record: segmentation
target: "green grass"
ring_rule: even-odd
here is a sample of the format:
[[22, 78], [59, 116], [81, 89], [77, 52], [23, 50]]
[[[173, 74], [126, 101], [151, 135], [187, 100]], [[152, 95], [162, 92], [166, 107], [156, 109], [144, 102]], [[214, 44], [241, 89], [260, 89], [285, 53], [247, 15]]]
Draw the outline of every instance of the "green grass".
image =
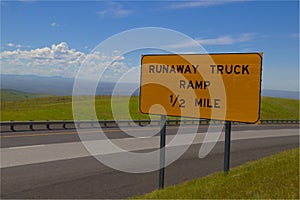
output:
[[[68, 96], [62, 97], [63, 96], [47, 97], [33, 98], [34, 96], [29, 97], [31, 98], [24, 98], [20, 96], [21, 100], [1, 101], [1, 121], [8, 121], [12, 120], [16, 121], [39, 120], [73, 120], [72, 107], [72, 97]], [[262, 97], [261, 115], [261, 119], [299, 119], [299, 100]], [[98, 119], [113, 119], [111, 109], [110, 96], [97, 96], [95, 99], [95, 106]], [[121, 119], [125, 120], [131, 118], [126, 113], [128, 110], [128, 105], [125, 101], [130, 97], [123, 97], [122, 96], [114, 98], [116, 107], [117, 116], [113, 117], [116, 119]], [[139, 97], [131, 97], [129, 105], [130, 115], [133, 119], [149, 119], [149, 115], [144, 115], [139, 112]], [[86, 103], [86, 97], [77, 97], [82, 103], [79, 108], [84, 114], [79, 118], [83, 120], [91, 120], [93, 117], [90, 112], [87, 112], [88, 107]]]
[[300, 101], [295, 99], [276, 98], [270, 97], [262, 97], [261, 110], [261, 115], [262, 119], [299, 119], [299, 103]]
[[234, 168], [226, 175], [222, 172], [216, 173], [203, 178], [197, 179], [180, 184], [176, 186], [171, 186], [161, 190], [157, 190], [143, 196], [133, 197], [139, 199], [217, 199], [295, 199], [299, 199], [299, 148], [287, 151], [256, 161], [247, 163], [236, 168]]
[[[65, 97], [59, 96], [58, 97], [36, 98], [24, 100], [10, 101], [1, 101], [1, 121], [8, 121], [12, 120], [16, 121], [39, 120], [73, 120], [72, 107], [72, 97], [68, 96]], [[95, 106], [98, 119], [113, 119], [111, 108], [110, 97], [108, 96], [97, 96], [95, 99]], [[127, 108], [126, 100], [130, 97], [123, 97], [121, 96], [116, 98], [116, 108], [117, 116], [114, 117], [117, 119], [128, 119], [131, 117], [126, 116]], [[149, 119], [148, 115], [144, 115], [139, 112], [138, 103], [138, 97], [131, 97], [129, 106], [130, 112], [130, 116], [134, 119]], [[90, 112], [85, 112], [88, 108], [87, 101], [85, 97], [78, 97], [81, 103], [79, 108], [83, 114], [80, 119], [84, 120], [88, 120], [93, 119], [93, 115], [90, 114]]]
[[20, 91], [16, 90], [8, 89], [0, 89], [1, 93], [1, 101], [7, 101], [22, 100], [26, 99], [42, 97], [47, 97], [51, 95], [41, 94], [37, 94], [25, 92]]

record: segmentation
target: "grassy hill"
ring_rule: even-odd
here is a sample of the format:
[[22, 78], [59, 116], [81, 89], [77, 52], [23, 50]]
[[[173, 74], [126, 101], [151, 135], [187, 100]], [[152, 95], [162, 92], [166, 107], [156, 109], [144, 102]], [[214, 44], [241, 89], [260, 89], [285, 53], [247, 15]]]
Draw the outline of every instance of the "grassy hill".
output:
[[299, 119], [299, 100], [293, 99], [276, 98], [270, 97], [262, 97], [261, 106], [261, 115], [262, 119]]
[[216, 173], [203, 178], [193, 180], [175, 186], [171, 186], [161, 190], [157, 190], [151, 193], [134, 198], [141, 199], [225, 199], [299, 199], [299, 148], [287, 151], [256, 161], [247, 163], [238, 167], [234, 168], [225, 176], [223, 172]]
[[[1, 121], [8, 121], [13, 120], [17, 121], [38, 120], [73, 120], [72, 109], [72, 96], [66, 96], [64, 97], [60, 96], [55, 97], [51, 97], [35, 98], [25, 100], [9, 101], [1, 101]], [[95, 100], [96, 110], [99, 119], [113, 119], [111, 109], [110, 96], [97, 96]], [[138, 97], [132, 97], [130, 103], [130, 113], [133, 119], [145, 119], [149, 116], [140, 114], [138, 107]], [[127, 106], [125, 100], [129, 98], [121, 96], [117, 98], [118, 119], [128, 119], [128, 117], [124, 117], [127, 111]], [[87, 106], [85, 103], [86, 99], [84, 97], [80, 97], [82, 102], [81, 110], [86, 110]], [[87, 112], [82, 118], [82, 120], [89, 120], [94, 117]]]
[[[13, 120], [17, 121], [38, 120], [73, 120], [72, 109], [72, 96], [39, 97], [34, 94], [24, 93], [16, 93], [16, 94], [10, 93], [4, 93], [4, 98], [10, 100], [1, 100], [1, 121], [8, 121]], [[299, 100], [276, 98], [266, 97], [262, 97], [261, 112], [261, 119], [299, 119]], [[98, 118], [99, 119], [113, 119], [111, 109], [110, 96], [97, 96], [95, 99], [95, 106]], [[130, 118], [126, 114], [128, 105], [126, 104], [126, 100], [130, 97], [124, 97], [120, 96], [115, 98], [118, 116], [115, 116], [116, 119], [126, 119]], [[131, 97], [129, 105], [130, 114], [133, 119], [148, 119], [149, 115], [144, 115], [139, 112], [139, 97]], [[87, 120], [94, 118], [88, 112], [81, 118]], [[81, 109], [85, 111], [87, 107], [83, 102], [87, 100], [83, 97], [79, 97], [83, 103]], [[18, 97], [19, 100], [12, 100]]]
[[16, 90], [8, 89], [1, 89], [1, 101], [7, 101], [22, 100], [31, 98], [46, 97], [50, 95], [41, 94], [37, 94], [25, 92], [20, 91]]

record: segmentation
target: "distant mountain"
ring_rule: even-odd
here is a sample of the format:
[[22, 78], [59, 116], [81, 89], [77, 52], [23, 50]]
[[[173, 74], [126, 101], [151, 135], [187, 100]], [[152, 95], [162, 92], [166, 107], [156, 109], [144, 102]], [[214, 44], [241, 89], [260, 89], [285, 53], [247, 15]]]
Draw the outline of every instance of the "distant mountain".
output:
[[[63, 96], [68, 96], [72, 95], [73, 86], [74, 82], [74, 78], [52, 77], [44, 77], [32, 75], [13, 75], [1, 74], [1, 88], [17, 90], [26, 92], [30, 93], [43, 94], [49, 94]], [[272, 90], [266, 89], [262, 91], [262, 95], [267, 96], [283, 98], [299, 99], [299, 92], [295, 91], [290, 91]], [[115, 83], [110, 82], [106, 82], [99, 85], [96, 91], [96, 95], [111, 95], [113, 90], [115, 86]], [[134, 88], [138, 88], [139, 83], [123, 83], [115, 92], [116, 95], [130, 95], [130, 93]], [[138, 89], [136, 89], [133, 95], [138, 95], [139, 93]], [[86, 88], [88, 88], [90, 82], [86, 80]]]
[[264, 89], [262, 92], [262, 96], [266, 96], [282, 98], [299, 99], [299, 91], [290, 91], [276, 90]]
[[31, 75], [9, 75], [1, 74], [1, 88], [11, 89], [32, 93], [45, 94], [45, 93], [49, 94], [58, 95], [71, 95], [72, 93], [72, 89], [74, 81], [74, 80], [69, 78], [53, 77], [43, 77]]
[[[74, 80], [74, 78], [54, 77], [46, 77], [31, 75], [13, 75], [1, 74], [1, 88], [6, 89], [10, 89], [17, 90], [30, 93], [43, 94], [49, 94], [63, 96], [68, 96], [72, 95]], [[99, 84], [96, 91], [96, 95], [111, 95], [116, 83], [106, 82]], [[116, 95], [129, 95], [131, 90], [138, 87], [138, 83], [134, 84], [135, 83], [123, 83], [115, 92]], [[90, 85], [90, 81], [85, 81], [84, 84], [87, 88]], [[138, 95], [138, 91], [134, 91], [134, 95]], [[83, 92], [84, 95], [84, 91]]]

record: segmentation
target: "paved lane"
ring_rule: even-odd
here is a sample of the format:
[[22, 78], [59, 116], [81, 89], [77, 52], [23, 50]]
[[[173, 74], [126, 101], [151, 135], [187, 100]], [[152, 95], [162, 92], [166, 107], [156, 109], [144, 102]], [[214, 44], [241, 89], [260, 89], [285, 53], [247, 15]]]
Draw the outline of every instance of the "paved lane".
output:
[[[149, 192], [157, 188], [158, 182], [158, 172], [135, 174], [121, 172], [111, 169], [97, 161], [95, 158], [88, 156], [74, 158], [17, 166], [1, 168], [1, 198], [124, 198]], [[290, 129], [277, 129], [277, 132], [273, 129], [257, 131], [233, 131], [232, 137], [231, 166], [236, 166], [248, 161], [255, 160], [278, 152], [284, 150], [294, 148], [299, 146], [299, 130], [294, 128]], [[222, 170], [223, 162], [223, 142], [218, 142], [211, 153], [206, 157], [202, 159], [198, 159], [198, 154], [201, 143], [197, 143], [197, 138], [195, 144], [191, 145], [187, 152], [179, 159], [166, 168], [166, 185], [173, 185], [193, 178], [202, 177], [211, 173]], [[258, 138], [249, 137], [254, 134]], [[34, 148], [43, 148], [44, 146], [38, 146]], [[120, 145], [124, 144], [120, 138]], [[198, 141], [201, 141], [201, 133]], [[149, 142], [149, 146], [155, 143]]]
[[[28, 164], [45, 162], [90, 156], [104, 155], [108, 157], [112, 154], [121, 153], [118, 158], [122, 161], [123, 157], [122, 150], [133, 151], [159, 149], [159, 136], [155, 136], [150, 138], [123, 138], [106, 140], [102, 139], [98, 140], [89, 140], [84, 142], [85, 146], [80, 142], [57, 143], [51, 144], [44, 144], [25, 146], [2, 148], [0, 149], [1, 155], [1, 168]], [[168, 151], [171, 153], [190, 145], [191, 143], [196, 144], [203, 143], [207, 134], [203, 133], [191, 134], [185, 133], [181, 135], [172, 135], [168, 135], [166, 139], [166, 152], [168, 157]], [[249, 139], [271, 137], [291, 136], [300, 134], [297, 129], [278, 129], [273, 131], [268, 130], [252, 131], [254, 130], [236, 131], [232, 131], [232, 135], [231, 140]], [[219, 133], [210, 132], [209, 136], [215, 136], [216, 140], [209, 139], [209, 140], [205, 142], [224, 141], [224, 133], [222, 133], [218, 139]], [[150, 163], [157, 163], [156, 156], [159, 157], [158, 152]], [[115, 149], [109, 145], [112, 143], [123, 150]], [[87, 145], [89, 149], [93, 149], [93, 153], [86, 150]], [[168, 150], [172, 147], [176, 147], [178, 149]], [[146, 167], [148, 166], [133, 166], [135, 167]], [[123, 165], [121, 161], [118, 165]], [[128, 167], [134, 167], [132, 166], [125, 166]]]

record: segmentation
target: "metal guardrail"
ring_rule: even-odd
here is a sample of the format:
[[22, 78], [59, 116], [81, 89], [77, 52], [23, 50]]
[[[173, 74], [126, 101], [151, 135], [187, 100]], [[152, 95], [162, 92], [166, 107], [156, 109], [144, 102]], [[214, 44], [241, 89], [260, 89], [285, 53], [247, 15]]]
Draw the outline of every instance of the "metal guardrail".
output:
[[260, 120], [260, 123], [263, 124], [299, 124], [299, 120], [295, 120], [287, 119], [281, 120], [273, 119], [271, 120], [267, 119], [265, 120]]
[[[119, 121], [111, 120], [103, 120], [95, 121], [89, 120], [91, 121], [18, 121], [0, 122], [0, 128], [1, 132], [21, 131], [50, 130], [59, 130], [66, 129], [85, 128], [93, 128], [101, 126], [101, 127], [110, 128], [124, 127], [141, 126], [151, 125], [155, 126], [160, 124], [160, 120], [132, 120], [134, 121], [126, 120], [117, 120]], [[165, 123], [169, 126], [183, 124], [188, 125], [201, 124], [199, 125], [218, 124], [224, 124], [224, 121], [211, 120], [197, 119], [168, 119]], [[292, 120], [286, 119], [288, 120], [260, 120], [260, 124], [299, 124], [299, 120]], [[240, 124], [239, 122], [233, 122], [233, 124]]]

